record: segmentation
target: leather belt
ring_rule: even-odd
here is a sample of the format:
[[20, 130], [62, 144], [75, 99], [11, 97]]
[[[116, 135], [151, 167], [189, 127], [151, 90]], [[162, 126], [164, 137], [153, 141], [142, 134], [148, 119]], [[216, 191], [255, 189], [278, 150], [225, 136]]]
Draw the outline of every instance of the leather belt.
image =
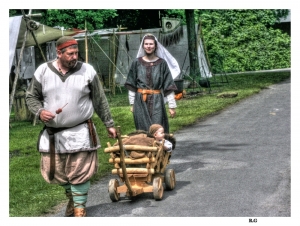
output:
[[[47, 132], [49, 136], [49, 141], [50, 159], [50, 170], [49, 179], [50, 181], [54, 179], [55, 169], [55, 141], [54, 134], [63, 130], [68, 129], [73, 127], [66, 127], [58, 128], [50, 127], [46, 127]], [[89, 119], [85, 121], [75, 126], [81, 125], [80, 124], [87, 123], [89, 128], [89, 132], [92, 142], [92, 146], [95, 147], [97, 146], [96, 132], [95, 132], [92, 120], [90, 119]]]
[[141, 90], [140, 88], [136, 91], [142, 94], [143, 96], [143, 101], [146, 101], [148, 93], [149, 94], [160, 94], [161, 92], [160, 90], [156, 90], [142, 89]]
[[47, 131], [49, 135], [49, 141], [50, 157], [50, 172], [49, 179], [50, 181], [54, 179], [55, 167], [55, 143], [54, 134], [55, 134], [52, 130], [48, 129], [47, 130]]
[[95, 131], [92, 120], [90, 119], [88, 119], [87, 122], [89, 129], [90, 136], [92, 141], [92, 146], [95, 147], [97, 146], [96, 132]]

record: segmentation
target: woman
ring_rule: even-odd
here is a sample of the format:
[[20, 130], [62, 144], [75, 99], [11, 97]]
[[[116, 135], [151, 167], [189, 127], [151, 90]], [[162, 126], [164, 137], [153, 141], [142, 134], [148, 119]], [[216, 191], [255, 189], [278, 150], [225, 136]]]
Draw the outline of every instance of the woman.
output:
[[136, 130], [141, 130], [148, 131], [150, 126], [153, 124], [159, 124], [163, 126], [166, 133], [169, 133], [169, 126], [167, 112], [166, 114], [165, 102], [168, 102], [169, 111], [171, 118], [175, 117], [176, 113], [175, 109], [177, 106], [174, 97], [174, 92], [177, 88], [173, 80], [180, 72], [179, 66], [177, 62], [165, 48], [159, 43], [154, 35], [150, 34], [146, 34], [143, 39], [138, 52], [137, 57], [132, 64], [125, 83], [125, 87], [129, 90], [129, 101], [131, 105], [131, 110], [133, 113]]

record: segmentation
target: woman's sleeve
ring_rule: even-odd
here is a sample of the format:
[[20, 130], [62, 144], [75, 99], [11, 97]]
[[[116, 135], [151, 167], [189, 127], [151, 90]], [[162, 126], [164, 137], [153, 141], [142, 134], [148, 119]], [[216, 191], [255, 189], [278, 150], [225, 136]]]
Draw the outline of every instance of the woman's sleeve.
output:
[[134, 104], [134, 100], [136, 92], [134, 92], [130, 90], [128, 92], [128, 96], [130, 105], [133, 105]]
[[175, 98], [175, 94], [176, 93], [172, 92], [166, 96], [167, 101], [169, 108], [176, 108], [177, 106]]

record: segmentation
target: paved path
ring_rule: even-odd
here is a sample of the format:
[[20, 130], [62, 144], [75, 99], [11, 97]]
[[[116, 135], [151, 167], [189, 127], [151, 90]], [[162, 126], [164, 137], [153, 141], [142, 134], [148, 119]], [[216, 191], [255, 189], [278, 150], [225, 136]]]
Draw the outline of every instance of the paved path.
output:
[[[173, 191], [165, 191], [163, 200], [159, 201], [154, 200], [151, 193], [145, 193], [137, 197], [135, 201], [124, 199], [112, 204], [108, 194], [108, 182], [113, 175], [104, 178], [90, 189], [87, 209], [89, 217], [201, 217], [211, 217], [203, 219], [215, 219], [213, 217], [242, 217], [242, 223], [248, 223], [249, 219], [260, 222], [267, 219], [261, 217], [287, 217], [282, 219], [289, 221], [291, 214], [291, 121], [291, 106], [290, 79], [279, 84], [273, 85], [257, 94], [238, 103], [224, 110], [218, 114], [179, 131], [175, 135], [177, 139], [177, 144], [168, 167], [175, 169], [177, 185]], [[62, 208], [54, 217], [63, 216], [64, 208]]]

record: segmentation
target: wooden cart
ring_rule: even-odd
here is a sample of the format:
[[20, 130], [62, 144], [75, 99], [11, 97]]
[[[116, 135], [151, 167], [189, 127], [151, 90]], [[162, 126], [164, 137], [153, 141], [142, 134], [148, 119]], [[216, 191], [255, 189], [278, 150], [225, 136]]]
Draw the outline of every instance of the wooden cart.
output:
[[[120, 194], [125, 194], [125, 196], [131, 198], [143, 193], [153, 193], [154, 199], [159, 200], [163, 199], [164, 183], [166, 190], [173, 190], [176, 184], [175, 173], [173, 169], [165, 169], [169, 162], [171, 156], [171, 152], [167, 152], [163, 150], [163, 144], [155, 142], [154, 138], [148, 138], [147, 142], [152, 141], [152, 145], [146, 145], [125, 144], [129, 136], [121, 136], [120, 127], [117, 127], [118, 143], [112, 146], [108, 143], [108, 147], [103, 151], [110, 154], [109, 163], [114, 164], [114, 168], [111, 173], [119, 176], [120, 182], [116, 179], [112, 179], [109, 181], [108, 190], [110, 198], [113, 202], [119, 201], [120, 197]], [[132, 158], [132, 153], [140, 155], [140, 157]], [[147, 137], [141, 135], [138, 139], [141, 141]]]

